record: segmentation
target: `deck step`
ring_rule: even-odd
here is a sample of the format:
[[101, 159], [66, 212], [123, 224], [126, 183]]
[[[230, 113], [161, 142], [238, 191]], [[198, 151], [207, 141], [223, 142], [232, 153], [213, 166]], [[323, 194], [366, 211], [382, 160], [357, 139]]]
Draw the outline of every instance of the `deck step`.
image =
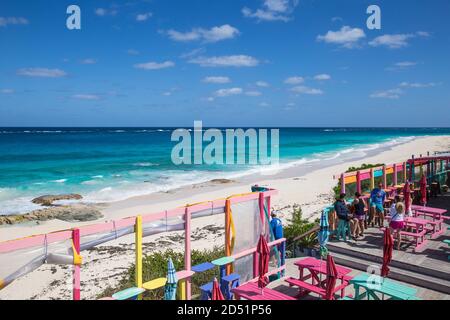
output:
[[[399, 268], [391, 265], [390, 268], [389, 278], [406, 283], [432, 290], [441, 292], [446, 294], [450, 294], [450, 281], [428, 275], [407, 270], [403, 268]], [[367, 272], [367, 268], [371, 265], [375, 265], [373, 261], [370, 261], [366, 258], [360, 258], [333, 251], [329, 248], [331, 252], [333, 252], [333, 257], [337, 265], [338, 264], [362, 271]], [[375, 264], [381, 267], [381, 262]]]

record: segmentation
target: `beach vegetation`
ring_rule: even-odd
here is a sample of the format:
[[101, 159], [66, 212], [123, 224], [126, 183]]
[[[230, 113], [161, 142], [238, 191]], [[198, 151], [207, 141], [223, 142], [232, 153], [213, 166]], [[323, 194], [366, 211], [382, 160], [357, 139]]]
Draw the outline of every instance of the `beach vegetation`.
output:
[[[171, 249], [163, 251], [158, 251], [144, 256], [142, 265], [143, 267], [143, 279], [144, 283], [151, 280], [167, 276], [168, 259], [171, 258], [177, 271], [184, 270], [184, 256], [183, 252], [177, 252]], [[115, 293], [128, 288], [135, 286], [135, 265], [133, 265], [124, 273], [123, 277], [116, 286], [106, 288], [99, 296], [99, 298], [110, 296]], [[196, 265], [205, 262], [210, 262], [224, 256], [225, 252], [223, 247], [215, 247], [210, 250], [192, 250], [191, 255], [191, 264]], [[193, 297], [200, 294], [199, 287], [209, 282], [215, 277], [219, 278], [218, 268], [215, 268], [198, 274], [194, 274], [192, 278], [192, 293]], [[164, 287], [161, 288], [144, 292], [142, 298], [146, 300], [164, 300]]]
[[317, 236], [317, 232], [312, 232], [319, 223], [319, 218], [312, 222], [305, 218], [303, 216], [302, 210], [300, 206], [294, 206], [293, 209], [291, 219], [288, 220], [288, 223], [284, 229], [284, 236], [286, 239], [286, 246], [288, 250], [294, 247], [308, 248], [312, 248], [317, 245], [318, 241]]
[[[383, 163], [371, 164], [367, 164], [363, 163], [361, 166], [357, 167], [349, 167], [346, 171], [346, 173], [378, 167], [385, 165]], [[350, 197], [356, 192], [356, 183], [354, 183], [346, 185], [347, 196]], [[333, 194], [334, 194], [336, 198], [341, 194], [341, 181], [339, 180], [337, 184], [333, 189]], [[361, 182], [361, 190], [366, 191], [370, 190], [370, 180], [365, 180]], [[376, 177], [375, 180], [375, 185], [382, 181], [382, 177]], [[392, 183], [392, 179], [391, 175], [387, 175], [388, 184]]]

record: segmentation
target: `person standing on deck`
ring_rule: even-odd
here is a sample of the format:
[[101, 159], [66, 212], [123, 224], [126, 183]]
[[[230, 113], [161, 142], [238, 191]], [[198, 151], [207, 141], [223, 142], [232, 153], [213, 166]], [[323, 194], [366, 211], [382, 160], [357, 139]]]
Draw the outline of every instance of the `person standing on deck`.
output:
[[[277, 212], [273, 210], [271, 213], [271, 217], [270, 226], [271, 231], [274, 236], [274, 240], [277, 240], [283, 238], [283, 230], [282, 221], [277, 216]], [[280, 253], [280, 259], [281, 265], [285, 265], [284, 264], [285, 242], [282, 243], [278, 245], [277, 246], [277, 247]]]
[[391, 208], [390, 209], [390, 213], [391, 220], [389, 226], [392, 235], [396, 234], [394, 238], [398, 239], [397, 240], [397, 250], [400, 250], [401, 242], [401, 236], [400, 232], [405, 226], [405, 221], [404, 223], [405, 215], [405, 203], [401, 202], [399, 197], [396, 197], [396, 203], [392, 204]]
[[361, 236], [361, 238], [364, 234], [365, 225], [364, 224], [366, 218], [365, 209], [365, 205], [364, 201], [361, 197], [361, 193], [357, 192], [356, 191], [354, 200], [352, 205], [354, 210], [355, 216], [356, 217], [359, 228], [359, 234], [355, 235], [357, 236]]
[[383, 184], [379, 183], [378, 187], [373, 189], [371, 192], [370, 196], [371, 210], [370, 214], [369, 223], [373, 225], [375, 218], [375, 224], [378, 220], [378, 223], [379, 227], [383, 227], [384, 221], [384, 205], [386, 198], [386, 193], [383, 189]]
[[359, 233], [359, 226], [357, 222], [356, 218], [354, 218], [346, 204], [345, 199], [346, 194], [342, 193], [337, 200], [334, 205], [334, 208], [339, 220], [343, 220], [348, 222], [350, 228], [351, 236], [355, 241], [356, 239], [356, 233], [360, 234]]

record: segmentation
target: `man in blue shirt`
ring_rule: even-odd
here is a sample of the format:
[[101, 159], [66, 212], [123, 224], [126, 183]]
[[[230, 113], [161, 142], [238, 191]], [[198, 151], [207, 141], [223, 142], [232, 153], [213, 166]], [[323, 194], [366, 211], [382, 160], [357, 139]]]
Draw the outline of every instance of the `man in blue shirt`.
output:
[[[283, 230], [282, 221], [277, 217], [277, 213], [274, 211], [272, 211], [271, 215], [270, 228], [274, 236], [274, 240], [277, 240], [283, 238]], [[277, 246], [279, 251], [280, 251], [280, 259], [281, 265], [284, 265], [285, 259], [285, 241]], [[284, 271], [281, 273], [283, 277], [284, 275]]]
[[383, 227], [384, 221], [384, 203], [386, 199], [386, 193], [383, 189], [383, 184], [379, 182], [378, 188], [374, 188], [371, 192], [370, 196], [371, 210], [371, 214], [369, 220], [369, 224], [373, 225], [374, 221], [373, 221], [375, 217], [375, 224], [378, 220], [379, 227]]
[[281, 238], [283, 238], [283, 231], [282, 222], [277, 216], [276, 212], [274, 211], [272, 211], [271, 216], [270, 227], [274, 236], [275, 240], [277, 240]]

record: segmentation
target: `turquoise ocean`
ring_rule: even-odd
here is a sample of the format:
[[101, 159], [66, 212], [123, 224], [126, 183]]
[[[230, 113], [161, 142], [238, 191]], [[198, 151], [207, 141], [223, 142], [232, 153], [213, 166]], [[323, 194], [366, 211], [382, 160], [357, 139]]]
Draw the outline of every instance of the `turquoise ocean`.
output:
[[[46, 194], [77, 193], [81, 194], [86, 202], [108, 202], [125, 199], [134, 196], [169, 190], [191, 184], [204, 182], [219, 178], [234, 178], [257, 173], [260, 167], [248, 165], [176, 165], [172, 163], [171, 156], [172, 149], [177, 142], [170, 141], [173, 128], [0, 128], [0, 214], [13, 214], [25, 212], [40, 208], [30, 202], [32, 198]], [[281, 165], [286, 167], [299, 166], [306, 163], [334, 159], [348, 155], [363, 157], [368, 152], [372, 152], [410, 141], [419, 136], [440, 135], [450, 135], [450, 128], [280, 128], [279, 148]]]

